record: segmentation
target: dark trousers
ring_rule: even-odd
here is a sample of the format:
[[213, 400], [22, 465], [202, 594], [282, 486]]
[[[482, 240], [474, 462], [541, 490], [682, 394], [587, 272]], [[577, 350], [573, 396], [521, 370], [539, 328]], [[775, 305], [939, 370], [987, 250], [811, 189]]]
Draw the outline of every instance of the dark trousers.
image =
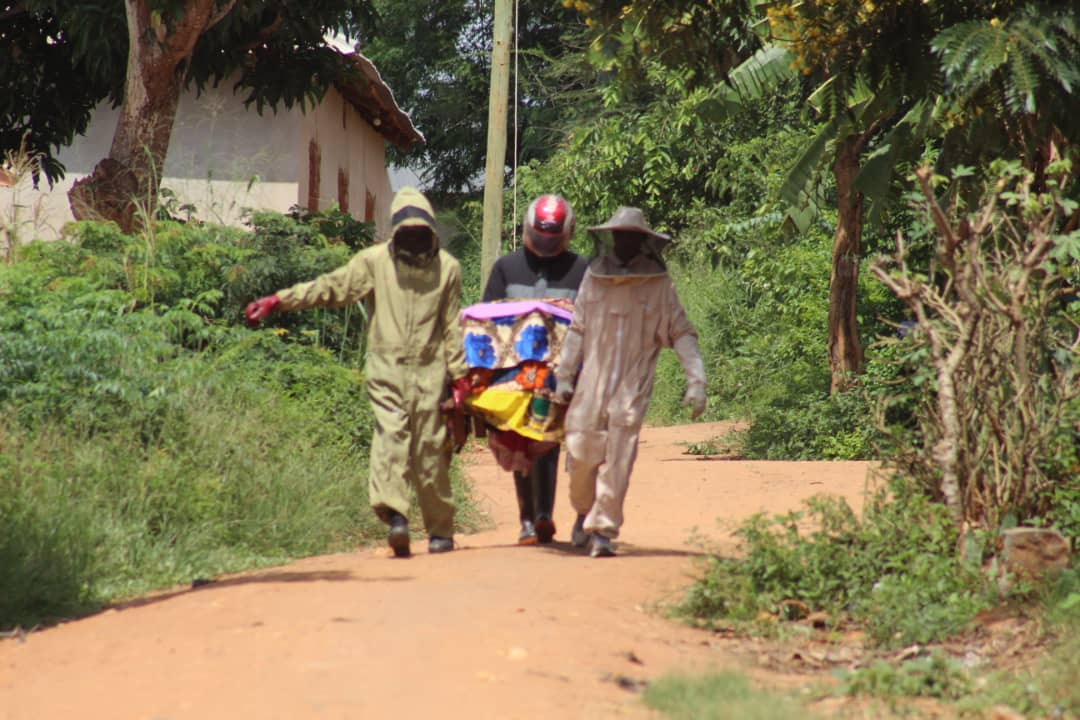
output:
[[528, 473], [513, 472], [521, 520], [535, 521], [541, 517], [551, 518], [555, 499], [557, 473], [560, 448], [556, 446], [553, 450], [537, 458]]

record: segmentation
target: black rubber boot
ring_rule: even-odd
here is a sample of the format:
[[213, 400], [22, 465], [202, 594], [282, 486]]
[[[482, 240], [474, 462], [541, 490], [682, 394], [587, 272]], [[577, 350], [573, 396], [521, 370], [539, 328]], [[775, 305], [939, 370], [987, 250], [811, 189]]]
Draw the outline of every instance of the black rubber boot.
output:
[[531, 475], [536, 513], [534, 524], [538, 542], [543, 544], [552, 543], [556, 530], [553, 518], [553, 508], [555, 500], [557, 473], [559, 451], [557, 447], [556, 449], [535, 460]]
[[518, 545], [532, 545], [537, 542], [537, 538], [533, 523], [535, 508], [532, 477], [528, 474], [520, 473], [515, 471], [513, 475], [519, 508], [519, 517], [521, 524], [521, 529], [518, 540]]
[[452, 538], [437, 536], [430, 536], [428, 550], [430, 554], [435, 554], [448, 552], [454, 550], [454, 542]]
[[547, 544], [552, 542], [556, 531], [555, 523], [550, 516], [546, 516], [540, 515], [537, 519], [534, 526], [537, 541], [541, 544]]
[[407, 518], [399, 512], [391, 510], [388, 514], [389, 531], [388, 532], [388, 542], [395, 556], [401, 558], [410, 556], [410, 541], [408, 523]]

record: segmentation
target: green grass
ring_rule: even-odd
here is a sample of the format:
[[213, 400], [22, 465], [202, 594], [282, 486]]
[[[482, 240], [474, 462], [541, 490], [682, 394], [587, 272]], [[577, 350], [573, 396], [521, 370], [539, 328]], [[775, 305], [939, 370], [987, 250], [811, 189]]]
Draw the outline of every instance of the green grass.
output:
[[791, 720], [808, 718], [808, 713], [799, 703], [780, 691], [764, 691], [753, 688], [744, 676], [730, 671], [695, 677], [680, 675], [667, 675], [648, 685], [644, 694], [644, 703], [672, 720]]
[[971, 678], [958, 661], [947, 656], [941, 652], [933, 652], [929, 655], [898, 663], [878, 659], [866, 666], [844, 674], [842, 692], [852, 696], [862, 695], [892, 699], [919, 697], [926, 697], [947, 700], [956, 700], [964, 697], [973, 690]]
[[[333, 431], [340, 424], [329, 407], [324, 415], [296, 399], [242, 389], [189, 388], [190, 393], [166, 422], [170, 430], [149, 446], [127, 434], [84, 436], [53, 425], [35, 433], [0, 423], [0, 443], [5, 449], [0, 484], [0, 567], [4, 568], [4, 592], [0, 601], [0, 627], [30, 626], [90, 611], [111, 600], [218, 574], [279, 563], [311, 554], [349, 550], [382, 540], [384, 529], [368, 507], [367, 447], [353, 447], [347, 435]], [[461, 471], [452, 472], [459, 529], [468, 530], [482, 522]], [[335, 408], [344, 416], [365, 411], [362, 393], [355, 409]]]

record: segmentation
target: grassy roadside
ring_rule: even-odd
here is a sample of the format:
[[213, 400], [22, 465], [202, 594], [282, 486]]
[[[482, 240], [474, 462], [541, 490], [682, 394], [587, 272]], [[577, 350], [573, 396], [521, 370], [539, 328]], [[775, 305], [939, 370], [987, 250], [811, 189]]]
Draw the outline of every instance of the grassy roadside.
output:
[[[248, 299], [336, 267], [351, 255], [353, 248], [291, 218], [263, 218], [251, 233], [204, 225], [159, 224], [153, 237], [126, 237], [107, 224], [80, 224], [72, 242], [34, 243], [21, 248], [20, 260], [0, 270], [0, 629], [27, 628], [94, 611], [110, 601], [223, 573], [276, 564], [312, 554], [348, 550], [383, 540], [384, 529], [368, 508], [367, 463], [373, 421], [362, 378], [363, 315], [352, 309], [291, 314], [257, 331], [240, 326], [240, 309]], [[459, 470], [453, 473], [461, 530], [480, 522]]]
[[[773, 518], [751, 517], [737, 532], [743, 545], [735, 557], [712, 554], [674, 614], [738, 649], [753, 648], [754, 656], [772, 671], [820, 678], [810, 697], [799, 698], [800, 706], [833, 717], [989, 717], [1080, 718], [1080, 696], [1075, 681], [1080, 675], [1080, 568], [1051, 571], [1040, 581], [1014, 579], [1005, 585], [997, 563], [980, 564], [981, 550], [968, 559], [953, 554], [960, 540], [946, 515], [904, 483], [894, 482], [889, 495], [879, 495], [856, 517], [841, 501], [815, 498], [802, 511]], [[708, 717], [717, 703], [726, 708], [730, 700], [695, 689], [711, 679], [682, 677], [681, 703], [690, 709], [664, 710], [669, 718]], [[992, 536], [978, 538], [993, 549]]]
[[[753, 682], [739, 673], [669, 674], [647, 685], [642, 702], [672, 720], [746, 718], [840, 718], [885, 720], [895, 718], [993, 718], [998, 719], [1035, 718], [1074, 719], [1080, 717], [1080, 692], [1075, 681], [1080, 674], [1080, 596], [1074, 592], [1061, 598], [1058, 587], [1040, 601], [998, 615], [983, 628], [946, 643], [913, 646], [889, 654], [822, 638], [822, 644], [796, 639], [800, 634], [789, 630], [786, 637], [754, 642], [759, 659], [769, 658], [764, 675], [783, 674], [782, 688], [792, 687], [792, 677], [800, 677], [803, 687], [798, 694]], [[823, 655], [846, 659], [809, 669], [804, 659]], [[1062, 579], [1071, 584], [1068, 572]]]
[[[307, 555], [349, 550], [382, 540], [384, 529], [368, 508], [367, 448], [341, 429], [340, 416], [363, 420], [367, 412], [360, 382], [344, 369], [342, 381], [356, 392], [355, 407], [320, 410], [307, 401], [284, 396], [262, 386], [213, 388], [222, 379], [181, 390], [163, 425], [169, 429], [148, 444], [130, 432], [89, 436], [52, 423], [31, 431], [0, 420], [0, 567], [4, 567], [4, 592], [0, 598], [0, 627], [25, 627], [92, 611], [113, 600], [220, 574], [276, 564]], [[467, 530], [480, 521], [461, 472], [455, 466], [453, 478], [460, 527]]]
[[780, 692], [757, 689], [741, 674], [732, 671], [698, 676], [667, 675], [652, 683], [646, 688], [643, 699], [646, 705], [660, 712], [672, 720], [790, 720], [808, 717], [807, 711], [794, 699]]

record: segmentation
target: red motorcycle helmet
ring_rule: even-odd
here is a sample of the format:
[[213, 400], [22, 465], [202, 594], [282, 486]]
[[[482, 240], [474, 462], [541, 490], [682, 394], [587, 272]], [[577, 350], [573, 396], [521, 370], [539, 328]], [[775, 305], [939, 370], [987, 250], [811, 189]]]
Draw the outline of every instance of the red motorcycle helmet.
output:
[[575, 227], [575, 218], [573, 210], [569, 203], [560, 195], [546, 194], [538, 197], [528, 206], [523, 223], [523, 243], [528, 250], [541, 257], [551, 257], [559, 255], [567, 249]]

